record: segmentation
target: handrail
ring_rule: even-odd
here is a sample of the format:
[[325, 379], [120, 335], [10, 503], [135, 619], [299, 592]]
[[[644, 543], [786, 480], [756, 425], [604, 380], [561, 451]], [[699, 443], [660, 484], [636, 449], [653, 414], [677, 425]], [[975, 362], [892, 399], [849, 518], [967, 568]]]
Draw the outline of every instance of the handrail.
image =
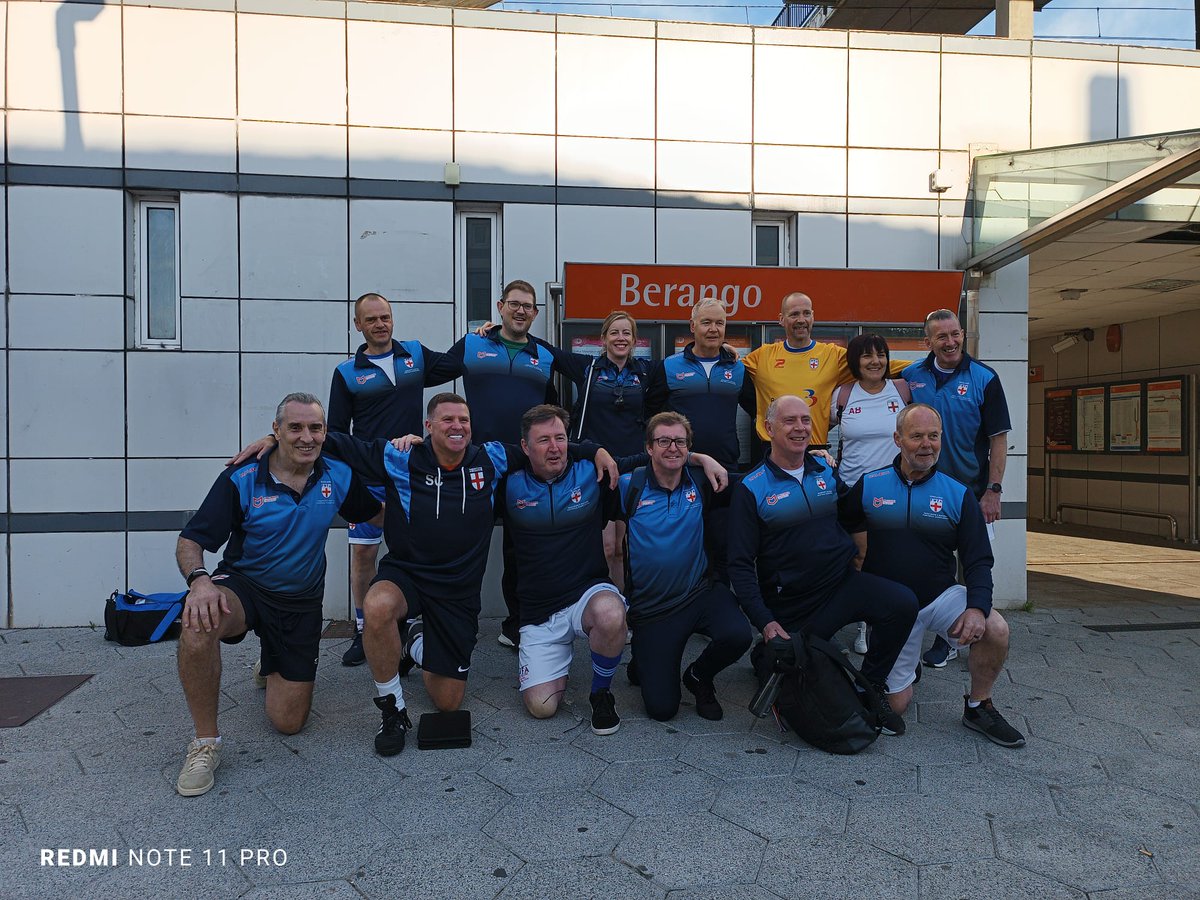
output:
[[1061, 502], [1057, 504], [1055, 516], [1055, 524], [1063, 525], [1062, 510], [1067, 509], [1142, 517], [1165, 520], [1169, 522], [1171, 541], [1178, 541], [1178, 525], [1176, 517], [1170, 514], [1148, 512], [1108, 507], [1094, 506], [1083, 504]]

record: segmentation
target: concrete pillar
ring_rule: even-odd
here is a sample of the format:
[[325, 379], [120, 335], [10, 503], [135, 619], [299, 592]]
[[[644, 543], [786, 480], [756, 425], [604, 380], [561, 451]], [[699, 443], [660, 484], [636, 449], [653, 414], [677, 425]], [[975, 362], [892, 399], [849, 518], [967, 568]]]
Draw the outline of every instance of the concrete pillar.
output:
[[1033, 21], [1034, 5], [1033, 0], [996, 0], [996, 36], [1017, 39], [1033, 39]]

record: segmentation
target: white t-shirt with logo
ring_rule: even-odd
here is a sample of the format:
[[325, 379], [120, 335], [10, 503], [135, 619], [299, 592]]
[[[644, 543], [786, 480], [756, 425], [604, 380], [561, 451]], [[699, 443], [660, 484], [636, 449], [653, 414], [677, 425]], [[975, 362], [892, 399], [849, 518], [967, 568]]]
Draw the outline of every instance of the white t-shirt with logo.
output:
[[[852, 388], [842, 413], [840, 426], [841, 444], [840, 477], [847, 486], [853, 486], [865, 473], [891, 464], [898, 451], [893, 438], [896, 414], [906, 405], [891, 380], [885, 380], [883, 389], [877, 394], [867, 393], [857, 382]], [[838, 397], [836, 391], [831, 403], [831, 422], [837, 414]]]

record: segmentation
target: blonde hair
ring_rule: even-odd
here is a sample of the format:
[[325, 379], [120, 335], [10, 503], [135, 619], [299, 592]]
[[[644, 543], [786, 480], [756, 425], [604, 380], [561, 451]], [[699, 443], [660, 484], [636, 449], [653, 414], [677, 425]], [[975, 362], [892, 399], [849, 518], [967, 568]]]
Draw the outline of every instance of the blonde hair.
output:
[[633, 339], [636, 343], [638, 333], [636, 320], [628, 312], [621, 310], [615, 310], [606, 317], [601, 326], [600, 331], [600, 337], [603, 344], [608, 330], [614, 323], [622, 319], [629, 321]]

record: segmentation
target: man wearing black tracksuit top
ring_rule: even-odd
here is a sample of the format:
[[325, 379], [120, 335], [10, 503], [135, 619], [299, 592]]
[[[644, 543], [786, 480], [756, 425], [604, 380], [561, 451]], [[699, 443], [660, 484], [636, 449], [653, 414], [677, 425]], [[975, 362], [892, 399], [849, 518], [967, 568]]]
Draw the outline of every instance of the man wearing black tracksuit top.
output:
[[[729, 570], [733, 586], [744, 611], [766, 640], [797, 629], [827, 639], [850, 622], [866, 621], [874, 628], [869, 650], [862, 664], [862, 674], [882, 689], [917, 615], [917, 600], [910, 589], [883, 578], [861, 572], [854, 565], [858, 552], [854, 541], [838, 522], [838, 497], [844, 490], [835, 470], [824, 461], [807, 454], [812, 422], [808, 405], [798, 397], [785, 396], [773, 401], [767, 412], [766, 426], [771, 438], [771, 456], [744, 477], [731, 499]], [[902, 717], [889, 712], [884, 733], [903, 734], [904, 725]]]
[[695, 696], [697, 714], [715, 721], [724, 716], [712, 683], [715, 675], [741, 657], [750, 644], [750, 629], [727, 585], [712, 581], [704, 545], [704, 512], [714, 504], [728, 498], [729, 490], [715, 495], [700, 470], [686, 464], [692, 436], [689, 420], [675, 412], [658, 413], [648, 424], [646, 446], [651, 465], [622, 476], [619, 484], [620, 513], [626, 522], [626, 589], [629, 599], [629, 621], [633, 631], [630, 677], [641, 689], [648, 715], [662, 722], [675, 716], [680, 702], [680, 668], [687, 641], [692, 634], [704, 634], [712, 640], [683, 674], [682, 683]]

